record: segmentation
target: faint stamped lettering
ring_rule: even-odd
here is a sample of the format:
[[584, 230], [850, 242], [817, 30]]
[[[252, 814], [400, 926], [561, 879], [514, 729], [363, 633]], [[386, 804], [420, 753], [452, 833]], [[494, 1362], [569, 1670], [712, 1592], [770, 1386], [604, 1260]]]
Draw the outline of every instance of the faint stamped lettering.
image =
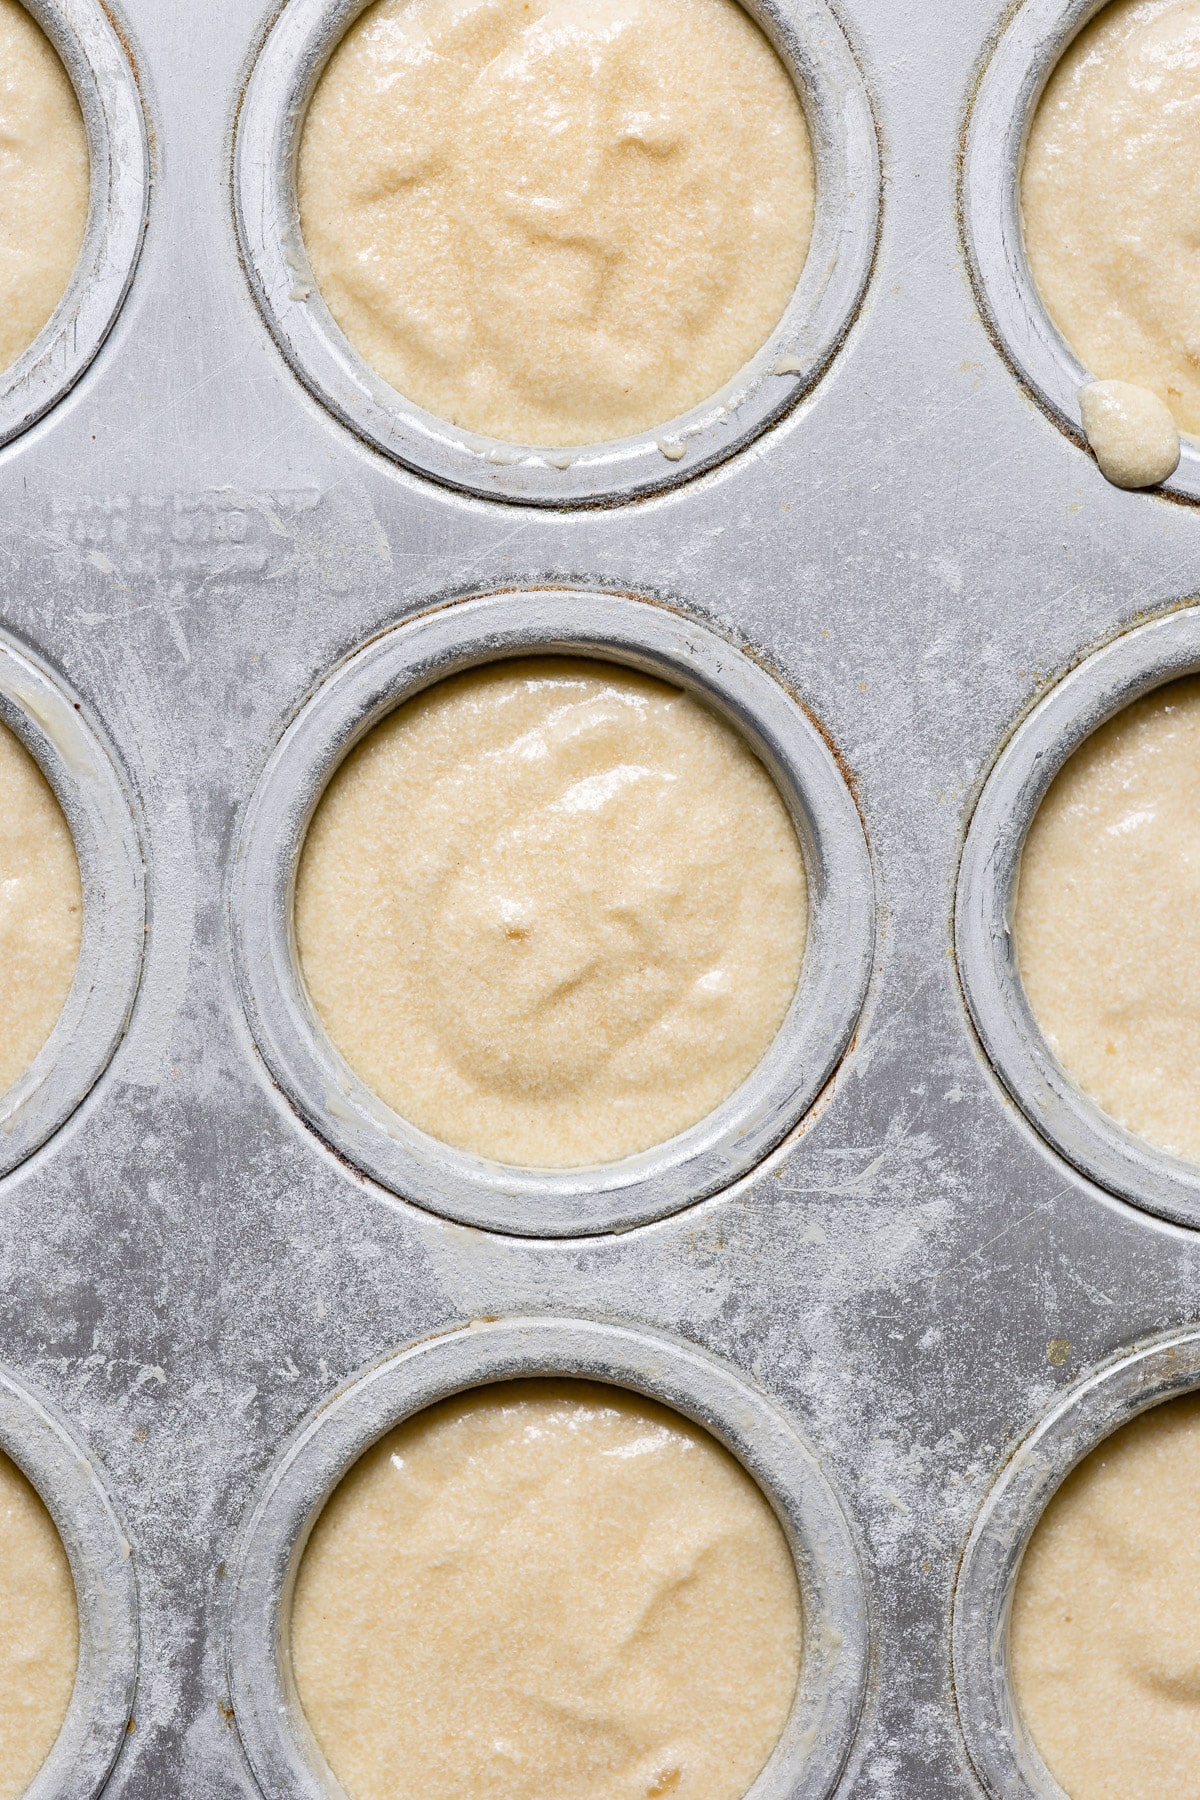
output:
[[319, 507], [321, 497], [317, 489], [250, 492], [215, 488], [197, 493], [146, 494], [103, 497], [82, 496], [56, 501], [52, 509], [52, 531], [59, 551], [124, 584], [145, 579], [199, 578], [222, 582], [282, 573], [293, 559], [297, 530], [305, 516]]

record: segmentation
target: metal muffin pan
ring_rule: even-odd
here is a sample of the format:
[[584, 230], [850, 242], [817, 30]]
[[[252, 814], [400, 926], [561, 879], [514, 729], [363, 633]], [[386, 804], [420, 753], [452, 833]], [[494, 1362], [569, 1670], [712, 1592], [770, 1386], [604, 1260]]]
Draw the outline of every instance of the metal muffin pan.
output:
[[[1012, 15], [982, 73], [964, 139], [962, 208], [968, 251], [979, 299], [1002, 350], [1048, 412], [1079, 445], [1086, 445], [1078, 397], [1081, 388], [1094, 380], [1050, 316], [1033, 279], [1026, 254], [1020, 204], [1021, 173], [1029, 130], [1042, 94], [1064, 50], [1105, 5], [1107, 0], [1026, 0]], [[1179, 467], [1162, 485], [1165, 490], [1192, 499], [1200, 498], [1200, 441], [1183, 434]]]
[[[844, 1665], [867, 1673], [859, 1718], [818, 1741], [841, 1800], [959, 1800], [978, 1793], [976, 1728], [952, 1673], [951, 1612], [962, 1549], [1014, 1450], [1064, 1390], [1138, 1343], [1196, 1322], [1200, 1234], [1129, 1200], [1030, 1123], [974, 1026], [956, 949], [954, 907], [1003, 759], [1108, 644], [1165, 642], [1200, 586], [1194, 510], [1110, 488], [996, 353], [962, 249], [959, 152], [978, 86], [1009, 13], [998, 0], [928, 0], [908, 9], [841, 0], [837, 12], [877, 124], [885, 181], [872, 278], [823, 377], [700, 474], [700, 447], [663, 467], [673, 485], [633, 501], [608, 469], [531, 506], [428, 477], [337, 418], [280, 351], [241, 259], [250, 100], [289, 10], [212, 0], [201, 27], [151, 0], [126, 0], [114, 28], [145, 112], [119, 176], [144, 182], [149, 145], [151, 207], [136, 274], [109, 334], [62, 400], [0, 451], [4, 651], [36, 672], [103, 755], [127, 899], [88, 913], [127, 957], [121, 1016], [52, 1130], [2, 1177], [0, 1362], [57, 1409], [106, 1478], [136, 1569], [141, 1648], [131, 1710], [105, 1795], [256, 1800], [254, 1699], [230, 1684], [227, 1646], [240, 1643], [246, 1522], [321, 1410], [348, 1421], [387, 1385], [354, 1387], [357, 1371], [425, 1366], [406, 1346], [472, 1341], [471, 1320], [534, 1334], [546, 1319], [673, 1347], [650, 1387], [669, 1399], [676, 1355], [688, 1365], [696, 1410], [759, 1470], [722, 1401], [740, 1383], [812, 1456], [854, 1543], [870, 1626]], [[285, 822], [259, 812], [270, 769], [309, 720], [332, 761], [366, 714], [324, 715], [327, 698], [415, 633], [503, 598], [521, 642], [545, 641], [551, 593], [567, 607], [623, 603], [764, 685], [862, 825], [876, 926], [865, 1000], [858, 960], [839, 997], [851, 1035], [790, 1132], [703, 1199], [677, 1194], [654, 1221], [551, 1238], [447, 1217], [443, 1195], [398, 1193], [286, 1091], [247, 1014], [234, 955], [245, 863]], [[48, 770], [89, 862], [78, 775], [39, 713], [10, 697], [3, 712]], [[81, 1509], [26, 1460], [70, 1543]], [[569, 1368], [639, 1382], [594, 1341]], [[1021, 832], [1016, 795], [996, 842]], [[1180, 672], [1165, 650], [1146, 682]], [[786, 1513], [788, 1482], [760, 1475]], [[489, 464], [517, 500], [520, 474]], [[1072, 731], [1100, 715], [1080, 697]], [[849, 934], [861, 950], [863, 888]]]
[[33, 344], [0, 377], [0, 445], [20, 433], [63, 397], [91, 363], [112, 326], [133, 277], [145, 227], [150, 177], [145, 120], [136, 80], [118, 33], [100, 0], [23, 0], [27, 10], [51, 40], [75, 87], [86, 129], [91, 160], [88, 221], [74, 275], [56, 310]]
[[137, 1594], [130, 1545], [108, 1492], [107, 1482], [57, 1411], [13, 1374], [0, 1368], [0, 1448], [21, 1470], [42, 1497], [61, 1535], [74, 1583], [79, 1623], [79, 1647], [75, 1684], [65, 1720], [51, 1752], [25, 1792], [25, 1800], [92, 1800], [101, 1792], [131, 1725], [138, 1656]]
[[231, 1611], [228, 1678], [242, 1742], [264, 1794], [271, 1800], [326, 1800], [342, 1793], [305, 1722], [291, 1671], [289, 1610], [296, 1574], [313, 1524], [330, 1493], [352, 1463], [393, 1426], [439, 1400], [491, 1382], [551, 1374], [602, 1380], [661, 1400], [713, 1433], [753, 1474], [775, 1507], [795, 1559], [806, 1627], [797, 1694], [779, 1743], [749, 1792], [753, 1800], [824, 1800], [836, 1787], [861, 1709], [869, 1655], [867, 1606], [855, 1545], [841, 1506], [814, 1458], [785, 1415], [732, 1371], [690, 1345], [641, 1328], [545, 1317], [489, 1322], [428, 1340], [357, 1376], [305, 1423], [274, 1464], [242, 1538]]
[[53, 789], [73, 834], [83, 893], [83, 919], [79, 959], [74, 981], [54, 1030], [32, 1064], [0, 1098], [0, 1176], [8, 1172], [44, 1143], [85, 1099], [109, 1061], [126, 1026], [137, 989], [144, 947], [145, 916], [141, 846], [123, 783], [101, 735], [87, 720], [80, 703], [53, 675], [0, 631], [0, 720], [22, 742]]
[[959, 1710], [976, 1774], [993, 1800], [1062, 1800], [1062, 1789], [1049, 1772], [1019, 1713], [1010, 1677], [1008, 1650], [1009, 1620], [1020, 1558], [1049, 1500], [1071, 1471], [1107, 1437], [1147, 1409], [1200, 1388], [1200, 1331], [1166, 1333], [1092, 1373], [1069, 1390], [1017, 1450], [987, 1500], [967, 1545], [956, 1592], [953, 1632], [954, 1669]]
[[960, 876], [957, 913], [958, 960], [972, 1017], [1000, 1075], [1029, 1119], [1063, 1155], [1104, 1187], [1168, 1219], [1194, 1227], [1200, 1224], [1200, 1166], [1160, 1149], [1121, 1126], [1076, 1085], [1049, 1048], [1034, 1017], [1020, 979], [1012, 930], [1023, 841], [1041, 802], [1066, 760], [1097, 728], [1141, 696], [1170, 681], [1200, 671], [1200, 608], [1188, 607], [1125, 634], [1084, 661], [1042, 700], [1005, 748], [982, 793], [968, 834]]
[[[319, 688], [284, 736], [253, 799], [236, 853], [232, 909], [238, 979], [258, 1045], [274, 1075], [318, 1133], [392, 1192], [467, 1224], [529, 1236], [589, 1235], [648, 1222], [733, 1184], [774, 1148], [818, 1096], [853, 1030], [865, 994], [874, 948], [874, 915], [870, 865], [857, 811], [835, 761], [819, 732], [775, 680], [750, 657], [686, 615], [625, 596], [567, 590], [492, 595], [441, 608], [372, 640]], [[601, 1167], [553, 1172], [516, 1169], [443, 1145], [397, 1115], [362, 1083], [327, 1038], [306, 993], [294, 943], [293, 902], [297, 862], [311, 816], [335, 767], [382, 717], [441, 677], [508, 656], [543, 653], [598, 656], [657, 676], [694, 692], [742, 733], [770, 771], [789, 809], [804, 856], [809, 896], [809, 926], [800, 983], [775, 1040], [745, 1082], [700, 1123], [658, 1147]]]
[[469, 492], [537, 505], [598, 504], [678, 484], [743, 447], [798, 401], [819, 379], [849, 328], [866, 286], [877, 240], [880, 179], [875, 127], [868, 95], [841, 26], [826, 0], [746, 0], [746, 9], [772, 43], [796, 85], [808, 121], [819, 183], [810, 250], [793, 298], [767, 342], [730, 382], [691, 411], [648, 432], [595, 447], [553, 449], [514, 445], [467, 432], [401, 396], [358, 355], [332, 319], [311, 271], [301, 232], [296, 193], [296, 169], [306, 107], [330, 56], [369, 0], [289, 0], [270, 32], [246, 88], [238, 124], [234, 183], [240, 241], [248, 273], [272, 333], [300, 379], [354, 432], [401, 463]]

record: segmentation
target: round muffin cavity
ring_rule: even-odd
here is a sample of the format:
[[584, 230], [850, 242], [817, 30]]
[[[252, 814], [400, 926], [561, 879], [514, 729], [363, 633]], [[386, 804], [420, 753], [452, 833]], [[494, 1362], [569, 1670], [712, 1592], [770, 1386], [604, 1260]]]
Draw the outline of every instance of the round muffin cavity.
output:
[[12, 732], [0, 724], [0, 961], [7, 977], [0, 984], [0, 1093], [11, 1087], [35, 1059], [56, 1024], [73, 982], [80, 949], [83, 905], [79, 869], [70, 830], [51, 788], [33, 759]]
[[496, 1800], [665, 1800], [740, 1800], [768, 1758], [790, 1710], [800, 1668], [801, 1612], [795, 1569], [780, 1524], [756, 1483], [710, 1435], [663, 1406], [619, 1389], [580, 1381], [528, 1380], [474, 1390], [429, 1409], [391, 1432], [351, 1469], [320, 1514], [298, 1570], [291, 1622], [291, 1655], [298, 1693], [320, 1749], [351, 1800], [460, 1800], [464, 1793], [486, 1793]]
[[17, 1800], [37, 1774], [57, 1739], [71, 1701], [78, 1656], [78, 1616], [74, 1585], [62, 1540], [42, 1500], [10, 1458], [0, 1453], [0, 1606], [4, 1623], [0, 1636], [0, 1800]]
[[1025, 156], [1021, 194], [1026, 249], [1034, 279], [1055, 322], [1093, 377], [1144, 387], [1166, 404], [1182, 432], [1200, 433], [1200, 319], [1196, 298], [1200, 276], [1194, 197], [1200, 177], [1200, 0], [1112, 0], [1070, 45], [1050, 79], [1033, 121]]
[[768, 40], [735, 0], [377, 0], [350, 29], [330, 60], [308, 109], [299, 156], [299, 207], [310, 264], [332, 316], [355, 348], [402, 396], [465, 429], [509, 442], [561, 447], [609, 441], [661, 426], [717, 393], [765, 343], [787, 307], [807, 254], [815, 203], [814, 153], [796, 89]]
[[1048, 1043], [1068, 1073], [1099, 1106], [1127, 1129], [1182, 1157], [1200, 1160], [1200, 677], [1168, 684], [1134, 703], [1094, 733], [1065, 764], [1048, 791], [1029, 831], [1022, 856], [1015, 916], [1015, 943], [1024, 990]]
[[82, 246], [88, 213], [90, 165], [85, 129], [76, 94], [52, 44], [17, 0], [0, 0], [0, 369], [8, 369], [38, 336], [64, 294]]
[[1010, 1641], [1012, 1672], [1020, 1710], [1046, 1764], [1071, 1800], [1195, 1800], [1200, 1766], [1200, 1616], [1194, 1599], [1200, 1582], [1200, 1396], [1191, 1395], [1159, 1405], [1113, 1434], [1086, 1458], [1054, 1495], [1024, 1554], [1014, 1597]]
[[300, 967], [318, 1018], [347, 1063], [392, 1109], [437, 1139], [504, 1163], [547, 1169], [610, 1162], [664, 1141], [705, 1117], [749, 1076], [777, 1034], [798, 982], [807, 929], [807, 886], [797, 835], [774, 782], [738, 733], [701, 702], [655, 678], [603, 662], [538, 656], [456, 674], [407, 702], [375, 727], [332, 777], [313, 819], [299, 860], [294, 915]]

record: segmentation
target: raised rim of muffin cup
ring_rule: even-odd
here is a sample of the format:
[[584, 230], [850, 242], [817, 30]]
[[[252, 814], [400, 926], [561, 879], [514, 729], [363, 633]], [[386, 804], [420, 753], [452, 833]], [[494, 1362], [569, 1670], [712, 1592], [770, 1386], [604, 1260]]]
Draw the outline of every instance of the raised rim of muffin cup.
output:
[[505, 1381], [533, 1377], [577, 1378], [610, 1384], [658, 1401], [704, 1428], [734, 1456], [760, 1487], [781, 1524], [795, 1564], [803, 1618], [802, 1662], [795, 1698], [776, 1747], [745, 1800], [825, 1800], [835, 1787], [850, 1751], [862, 1708], [870, 1655], [870, 1624], [859, 1555], [843, 1507], [816, 1457], [783, 1411], [727, 1363], [680, 1339], [646, 1327], [551, 1317], [525, 1317], [479, 1323], [424, 1341], [358, 1373], [300, 1427], [273, 1465], [243, 1528], [234, 1577], [227, 1641], [227, 1669], [232, 1706], [243, 1748], [266, 1800], [340, 1800], [344, 1792], [329, 1770], [304, 1717], [290, 1665], [290, 1611], [296, 1576], [312, 1528], [331, 1493], [355, 1462], [392, 1428], [445, 1398]]
[[146, 907], [141, 845], [126, 791], [110, 747], [65, 682], [0, 630], [0, 721], [11, 730], [41, 770], [66, 818], [79, 868], [83, 903], [81, 942], [76, 972], [59, 1018], [31, 1065], [0, 1097], [0, 1177], [10, 1172], [47, 1141], [80, 1105], [107, 1067], [128, 1024], [140, 978], [144, 949]]
[[43, 1765], [23, 1793], [22, 1800], [93, 1800], [103, 1787], [129, 1730], [138, 1666], [139, 1637], [137, 1588], [131, 1547], [110, 1498], [104, 1476], [57, 1409], [7, 1369], [0, 1367], [0, 1448], [17, 1465], [43, 1501], [60, 1536], [73, 1578], [79, 1625], [79, 1653], [74, 1689], [60, 1732]]
[[245, 268], [267, 325], [294, 373], [330, 412], [365, 442], [411, 470], [471, 495], [546, 507], [599, 504], [673, 487], [733, 455], [779, 419], [816, 385], [856, 317], [873, 265], [879, 226], [881, 181], [878, 142], [870, 99], [843, 29], [825, 0], [741, 0], [782, 60], [797, 89], [812, 139], [817, 185], [813, 233], [803, 270], [785, 313], [759, 352], [725, 386], [690, 412], [634, 436], [589, 446], [556, 448], [516, 445], [467, 431], [425, 410], [396, 391], [354, 349], [330, 315], [311, 269], [300, 228], [296, 184], [299, 144], [309, 99], [334, 49], [370, 0], [290, 0], [265, 40], [242, 95], [234, 151], [235, 215]]
[[[1024, 0], [990, 48], [964, 125], [960, 210], [968, 264], [983, 317], [1005, 359], [1055, 423], [1082, 448], [1088, 447], [1079, 402], [1080, 391], [1097, 378], [1087, 369], [1051, 317], [1035, 281], [1026, 253], [1020, 201], [1020, 184], [1026, 146], [1037, 105], [1061, 57], [1081, 31], [1107, 5], [1109, 0]], [[1154, 490], [1200, 499], [1200, 440], [1181, 432], [1181, 455], [1177, 471]]]
[[1069, 1388], [1018, 1446], [984, 1502], [967, 1543], [955, 1586], [952, 1626], [952, 1652], [955, 1699], [964, 1740], [976, 1774], [991, 1800], [1066, 1800], [1021, 1717], [1010, 1673], [1009, 1631], [1013, 1598], [1022, 1557], [1047, 1505], [1070, 1473], [1111, 1435], [1156, 1404], [1200, 1389], [1200, 1327], [1159, 1334], [1135, 1349], [1125, 1349]]
[[1121, 1126], [1075, 1083], [1048, 1045], [1027, 998], [1018, 967], [1013, 925], [1020, 861], [1026, 837], [1042, 799], [1070, 756], [1100, 727], [1138, 699], [1181, 677], [1200, 673], [1200, 607], [1189, 605], [1132, 629], [1089, 656], [1058, 682], [1016, 728], [985, 782], [968, 828], [960, 866], [956, 902], [956, 944], [960, 976], [971, 1017], [996, 1072], [1030, 1123], [1070, 1163], [1107, 1190], [1162, 1218], [1187, 1226], [1200, 1227], [1200, 1163], [1171, 1154]]
[[[876, 941], [872, 872], [861, 820], [831, 749], [801, 707], [752, 657], [688, 616], [626, 595], [558, 588], [469, 598], [406, 621], [368, 642], [326, 678], [284, 731], [249, 803], [235, 856], [231, 896], [234, 965], [250, 1028], [272, 1076], [319, 1137], [394, 1195], [465, 1225], [533, 1237], [590, 1235], [645, 1224], [728, 1187], [774, 1150], [822, 1091], [851, 1037], [865, 994]], [[775, 782], [800, 840], [808, 887], [808, 933], [798, 986], [776, 1036], [749, 1077], [703, 1120], [657, 1146], [614, 1162], [568, 1169], [523, 1169], [460, 1150], [425, 1133], [390, 1109], [350, 1068], [327, 1037], [304, 987], [293, 933], [295, 874], [309, 822], [332, 774], [357, 743], [398, 705], [451, 674], [524, 655], [578, 655], [632, 668], [685, 688], [741, 734]]]
[[88, 216], [82, 246], [69, 282], [53, 314], [31, 344], [0, 377], [0, 445], [11, 440], [47, 413], [75, 384], [94, 360], [116, 319], [131, 284], [141, 248], [148, 210], [150, 166], [146, 123], [137, 82], [117, 29], [99, 0], [21, 0], [54, 47], [74, 88], [84, 123], [90, 161]]

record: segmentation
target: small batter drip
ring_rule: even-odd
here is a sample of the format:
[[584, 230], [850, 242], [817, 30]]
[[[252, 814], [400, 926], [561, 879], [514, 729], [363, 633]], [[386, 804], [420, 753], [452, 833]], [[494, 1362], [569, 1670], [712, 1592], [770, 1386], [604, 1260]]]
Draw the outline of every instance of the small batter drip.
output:
[[1080, 393], [1081, 416], [1088, 442], [1105, 477], [1116, 486], [1134, 490], [1154, 486], [1169, 478], [1178, 466], [1181, 452], [1180, 435], [1169, 407], [1150, 390], [1122, 381], [1104, 381], [1088, 385]]

